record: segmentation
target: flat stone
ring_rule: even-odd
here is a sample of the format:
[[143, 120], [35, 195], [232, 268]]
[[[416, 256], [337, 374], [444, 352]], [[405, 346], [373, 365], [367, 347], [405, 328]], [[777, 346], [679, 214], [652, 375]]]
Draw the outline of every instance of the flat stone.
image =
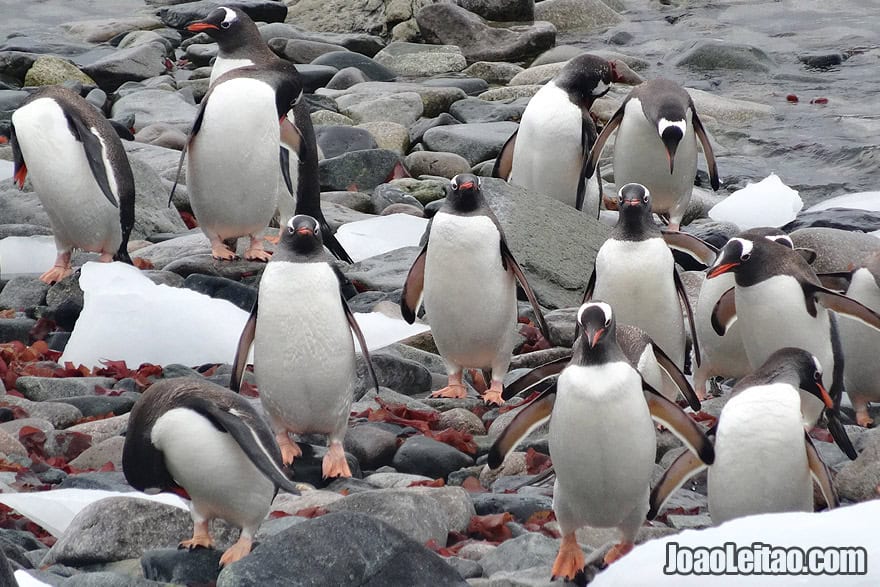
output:
[[107, 91], [114, 91], [125, 82], [145, 80], [162, 74], [166, 71], [164, 59], [167, 55], [165, 46], [157, 42], [119, 50], [82, 68], [83, 72], [96, 81], [101, 88]]
[[340, 96], [337, 100], [341, 112], [357, 123], [380, 121], [393, 121], [407, 126], [418, 120], [424, 111], [422, 99], [418, 93], [412, 92], [402, 92], [378, 97], [374, 99], [364, 99], [358, 95]]
[[88, 85], [95, 85], [95, 81], [67, 59], [51, 56], [39, 56], [25, 75], [24, 82], [26, 86], [37, 86], [58, 85], [72, 81]]
[[373, 121], [359, 124], [357, 127], [368, 131], [375, 140], [379, 148], [383, 149], [392, 150], [404, 156], [409, 147], [409, 135], [407, 127], [397, 122], [387, 121]]
[[312, 61], [312, 64], [321, 65], [328, 65], [336, 68], [340, 71], [346, 68], [354, 68], [362, 72], [368, 81], [393, 81], [397, 76], [394, 72], [379, 63], [373, 59], [357, 52], [334, 52], [323, 54]]
[[440, 87], [435, 87], [414, 83], [392, 82], [376, 82], [372, 81], [357, 84], [345, 90], [333, 90], [322, 88], [316, 92], [320, 95], [326, 95], [338, 100], [340, 96], [349, 94], [362, 95], [358, 100], [367, 99], [364, 95], [369, 96], [378, 96], [397, 93], [414, 92], [421, 96], [423, 104], [423, 114], [427, 117], [434, 117], [448, 110], [451, 104], [466, 97], [465, 92], [459, 88], [446, 86]]
[[425, 132], [422, 141], [427, 149], [433, 151], [453, 152], [462, 156], [472, 165], [495, 157], [512, 133], [518, 129], [518, 125], [511, 122], [492, 122], [446, 126], [432, 128]]
[[17, 378], [16, 387], [28, 400], [39, 402], [46, 400], [89, 395], [94, 395], [96, 386], [100, 386], [109, 389], [116, 383], [115, 379], [106, 377], [92, 377], [58, 378], [25, 376]]
[[473, 464], [472, 457], [446, 444], [421, 435], [409, 437], [400, 447], [394, 457], [393, 465], [398, 471], [419, 474], [434, 478], [446, 478], [450, 473], [459, 469]]
[[512, 514], [517, 521], [523, 523], [536, 512], [552, 510], [552, 498], [543, 495], [513, 494], [480, 493], [471, 495], [477, 515], [494, 514], [508, 512]]
[[477, 61], [468, 66], [463, 72], [464, 74], [480, 78], [492, 84], [507, 84], [516, 75], [524, 69], [521, 66], [514, 64], [502, 62]]
[[501, 571], [517, 571], [545, 564], [554, 559], [559, 548], [559, 541], [539, 533], [528, 532], [520, 536], [503, 542], [495, 549], [480, 559], [480, 564], [484, 571], [485, 576], [490, 577]]
[[687, 67], [698, 70], [740, 70], [760, 72], [767, 72], [777, 67], [772, 59], [762, 50], [749, 45], [732, 43], [726, 41], [705, 39], [699, 41], [676, 60], [676, 65]]
[[360, 190], [371, 189], [383, 182], [388, 178], [394, 167], [400, 160], [400, 156], [393, 151], [382, 149], [373, 149], [345, 153], [339, 156], [319, 161], [320, 181], [322, 190], [344, 190], [353, 186]]
[[343, 47], [333, 44], [300, 39], [288, 39], [276, 38], [269, 41], [269, 46], [275, 53], [289, 61], [300, 64], [305, 64], [310, 63], [318, 57], [326, 53], [338, 51], [348, 51]]
[[437, 74], [462, 71], [466, 66], [466, 60], [459, 48], [453, 45], [431, 45], [394, 41], [374, 56], [374, 60], [399, 75], [414, 77], [426, 77]]
[[519, 122], [528, 103], [528, 99], [517, 99], [510, 103], [502, 103], [498, 101], [490, 101], [477, 98], [467, 98], [453, 104], [449, 112], [463, 123], [479, 123], [509, 121]]
[[425, 175], [438, 176], [450, 179], [456, 175], [469, 172], [471, 166], [465, 158], [455, 153], [432, 151], [415, 151], [406, 156], [405, 165], [414, 177]]
[[584, 31], [607, 28], [622, 22], [621, 16], [600, 0], [545, 0], [536, 4], [534, 12], [537, 20], [547, 21], [553, 24], [559, 32]]

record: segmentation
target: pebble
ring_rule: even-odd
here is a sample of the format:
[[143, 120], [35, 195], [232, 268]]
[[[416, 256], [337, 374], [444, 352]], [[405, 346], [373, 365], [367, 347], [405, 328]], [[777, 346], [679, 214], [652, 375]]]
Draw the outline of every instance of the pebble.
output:
[[545, 565], [550, 561], [554, 560], [559, 547], [559, 541], [539, 533], [527, 532], [527, 533], [499, 544], [497, 548], [488, 553], [479, 560], [486, 577], [491, 577], [497, 573], [517, 571], [533, 567]]

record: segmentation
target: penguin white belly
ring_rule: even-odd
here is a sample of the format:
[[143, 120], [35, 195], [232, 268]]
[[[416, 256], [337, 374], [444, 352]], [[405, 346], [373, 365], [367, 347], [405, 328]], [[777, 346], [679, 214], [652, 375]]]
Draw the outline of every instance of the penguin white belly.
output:
[[722, 337], [717, 334], [711, 324], [711, 316], [718, 299], [729, 289], [735, 286], [734, 275], [724, 274], [712, 279], [704, 279], [700, 290], [698, 299], [694, 312], [695, 327], [702, 357], [702, 364], [699, 369], [706, 374], [706, 377], [717, 376], [739, 378], [752, 372], [743, 344], [738, 323], [734, 322]]
[[638, 517], [643, 521], [648, 508], [647, 498], [656, 449], [654, 427], [643, 393], [639, 374], [625, 361], [593, 366], [568, 366], [559, 377], [557, 396], [549, 426], [549, 447], [557, 477], [553, 506], [564, 534], [584, 525], [599, 527], [618, 527], [638, 510]]
[[534, 192], [547, 195], [574, 207], [577, 199], [577, 189], [584, 158], [582, 143], [582, 112], [569, 98], [567, 92], [549, 82], [532, 98], [523, 114], [516, 140], [510, 182]]
[[596, 282], [593, 294], [593, 299], [606, 301], [612, 305], [618, 324], [629, 324], [641, 328], [682, 369], [684, 365], [686, 339], [682, 312], [673, 278], [674, 260], [665, 242], [659, 237], [641, 241], [620, 241], [609, 238], [599, 250], [596, 260]]
[[213, 426], [209, 420], [194, 410], [183, 408], [175, 408], [164, 413], [155, 423], [151, 432], [151, 441], [163, 454], [166, 466], [174, 480], [185, 489], [192, 499], [192, 505], [197, 515], [207, 519], [219, 517], [239, 526], [256, 528], [267, 515], [276, 491], [274, 485], [254, 466], [231, 436]]
[[808, 466], [798, 392], [788, 384], [771, 384], [749, 388], [736, 395], [725, 405], [719, 421], [715, 443], [715, 460], [708, 473], [708, 492], [709, 508], [713, 523], [717, 525], [731, 519], [753, 514], [813, 510], [812, 481]]
[[[88, 251], [116, 253], [122, 239], [119, 210], [108, 201], [91, 172], [82, 143], [76, 140], [71, 132], [62, 108], [51, 98], [40, 98], [12, 113], [12, 118], [23, 157], [36, 192], [51, 222], [54, 237], [60, 248], [80, 248]], [[105, 166], [111, 190], [118, 199], [115, 180], [111, 167], [105, 157]]]
[[617, 187], [633, 182], [646, 186], [651, 193], [653, 211], [657, 213], [672, 213], [680, 209], [682, 214], [690, 198], [697, 169], [697, 154], [696, 139], [690, 119], [690, 110], [686, 115], [687, 131], [678, 146], [674, 160], [674, 172], [670, 173], [665, 147], [655, 127], [648, 120], [643, 113], [641, 103], [638, 99], [631, 99], [627, 104], [623, 118], [617, 131], [613, 160], [614, 179]]
[[[845, 357], [844, 372], [845, 387], [850, 397], [854, 395], [863, 397], [868, 401], [880, 401], [880, 364], [877, 359], [877, 350], [880, 346], [880, 334], [874, 329], [849, 318], [838, 315], [838, 323]], [[867, 269], [861, 268], [853, 274], [851, 284], [846, 295], [875, 311], [880, 311], [880, 291], [873, 276]]]
[[231, 70], [239, 68], [254, 65], [253, 61], [249, 59], [232, 59], [219, 56], [215, 60], [212, 68], [209, 83], [212, 84], [221, 76]]
[[268, 264], [261, 279], [257, 323], [254, 342], [254, 370], [263, 405], [275, 425], [282, 424], [292, 432], [343, 435], [347, 424], [356, 374], [356, 367], [353, 338], [341, 302], [337, 277], [327, 263], [296, 263], [273, 261]]
[[425, 310], [437, 348], [448, 363], [465, 368], [491, 368], [506, 371], [515, 341], [515, 328], [517, 314], [515, 282], [512, 273], [503, 269], [500, 248], [500, 235], [496, 226], [488, 216], [461, 216], [440, 212], [433, 219], [425, 264], [423, 293]]
[[255, 233], [266, 227], [276, 210], [280, 170], [280, 136], [274, 92], [270, 86], [259, 81], [247, 78], [234, 78], [214, 87], [205, 110], [202, 124], [188, 151], [187, 185], [193, 210], [203, 230], [209, 237], [215, 234], [224, 239]]
[[[807, 312], [802, 288], [795, 278], [785, 275], [777, 275], [754, 285], [746, 287], [736, 286], [736, 297], [738, 322], [746, 353], [753, 370], [759, 368], [773, 352], [785, 347], [800, 348], [809, 352], [817, 358], [823, 370], [823, 385], [830, 390], [833, 381], [834, 357], [832, 349], [828, 311], [820, 305], [816, 304], [817, 314], [815, 318]], [[805, 392], [801, 392], [804, 422], [812, 426], [816, 423], [824, 406], [821, 400]]]

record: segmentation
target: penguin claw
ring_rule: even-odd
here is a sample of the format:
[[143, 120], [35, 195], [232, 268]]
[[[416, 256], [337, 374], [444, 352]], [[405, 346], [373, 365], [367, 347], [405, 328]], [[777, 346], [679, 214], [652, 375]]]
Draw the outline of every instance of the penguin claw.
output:
[[233, 545], [224, 552], [220, 559], [219, 565], [222, 567], [240, 560], [249, 554], [252, 548], [252, 540], [242, 537]]
[[288, 466], [292, 465], [294, 459], [302, 455], [302, 451], [297, 444], [291, 441], [286, 431], [277, 435], [276, 436], [276, 441], [277, 441], [282, 454], [282, 463]]
[[502, 406], [505, 402], [500, 391], [489, 389], [483, 394], [482, 398], [485, 403], [491, 405], [495, 405]]
[[467, 392], [465, 386], [462, 384], [452, 384], [432, 393], [430, 397], [435, 398], [446, 398], [461, 399], [467, 397]]
[[203, 548], [210, 549], [214, 547], [214, 543], [210, 536], [204, 535], [194, 535], [191, 539], [180, 542], [177, 549], [193, 550], [199, 548]]
[[268, 251], [261, 249], [256, 249], [252, 248], [245, 252], [244, 259], [251, 261], [268, 262], [272, 257], [272, 253]]
[[327, 452], [323, 458], [322, 463], [322, 470], [323, 478], [345, 477], [347, 478], [352, 476], [342, 445], [337, 441], [331, 443]]
[[39, 279], [43, 282], [51, 285], [56, 283], [68, 276], [72, 274], [73, 270], [69, 265], [65, 266], [60, 266], [56, 265], [41, 275]]
[[559, 578], [571, 581], [577, 577], [578, 573], [582, 573], [586, 562], [584, 554], [576, 540], [575, 534], [571, 533], [563, 537], [562, 543], [552, 568], [552, 580]]
[[211, 254], [214, 259], [219, 260], [233, 261], [239, 259], [238, 255], [221, 242], [222, 243], [213, 244]]

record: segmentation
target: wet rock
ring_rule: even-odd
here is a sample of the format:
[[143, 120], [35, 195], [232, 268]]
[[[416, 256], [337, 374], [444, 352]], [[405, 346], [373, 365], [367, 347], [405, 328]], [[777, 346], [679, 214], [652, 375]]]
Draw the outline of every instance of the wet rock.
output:
[[24, 82], [26, 86], [43, 86], [61, 84], [68, 81], [77, 81], [86, 85], [95, 85], [95, 80], [84, 73], [71, 62], [63, 58], [51, 56], [39, 56], [25, 75]]
[[193, 273], [187, 276], [182, 286], [217, 299], [227, 300], [247, 312], [251, 311], [257, 298], [257, 289], [223, 277]]
[[776, 68], [776, 64], [764, 51], [753, 46], [728, 42], [719, 40], [701, 40], [676, 60], [676, 65], [699, 70], [740, 70], [760, 72], [766, 72]]
[[817, 259], [811, 264], [816, 273], [846, 271], [851, 269], [853, 265], [861, 265], [869, 256], [880, 250], [880, 240], [873, 236], [860, 233], [832, 228], [816, 227], [797, 229], [790, 233], [794, 246], [812, 249], [817, 253]]
[[449, 114], [445, 112], [434, 118], [422, 118], [410, 126], [410, 140], [412, 144], [419, 143], [422, 139], [425, 132], [432, 128], [449, 125], [457, 125], [462, 123]]
[[373, 99], [366, 99], [357, 95], [341, 96], [336, 99], [342, 113], [349, 117], [356, 123], [379, 121], [393, 121], [407, 126], [419, 119], [425, 109], [421, 97], [416, 92], [403, 92], [377, 97]]
[[606, 28], [622, 22], [621, 16], [600, 0], [545, 0], [535, 5], [535, 19], [543, 21], [547, 21], [553, 24], [558, 31], [582, 31]]
[[435, 151], [418, 151], [408, 154], [405, 160], [405, 165], [413, 176], [428, 175], [444, 177], [450, 179], [460, 173], [466, 173], [470, 171], [470, 165], [465, 158], [455, 153], [451, 153]]
[[352, 67], [358, 69], [366, 76], [367, 80], [376, 81], [391, 81], [396, 78], [396, 74], [388, 68], [371, 58], [356, 52], [336, 52], [332, 53], [326, 53], [314, 59], [311, 63], [317, 65], [327, 65], [335, 67], [340, 71], [346, 68]]
[[840, 64], [848, 58], [845, 54], [837, 51], [829, 52], [818, 52], [802, 53], [798, 55], [798, 60], [808, 68], [821, 69], [827, 69]]
[[160, 8], [157, 14], [163, 23], [172, 28], [178, 29], [195, 20], [203, 18], [215, 8], [223, 5], [241, 9], [256, 22], [283, 22], [287, 13], [287, 8], [283, 4], [270, 0], [232, 0], [224, 3], [219, 0], [201, 0], [194, 2], [188, 2]]
[[462, 71], [466, 66], [466, 60], [460, 49], [453, 45], [429, 45], [396, 41], [391, 43], [374, 56], [374, 60], [399, 75], [413, 77], [426, 77], [437, 74]]
[[528, 103], [528, 99], [518, 99], [509, 104], [496, 101], [488, 101], [477, 98], [467, 98], [453, 104], [450, 108], [450, 114], [464, 123], [479, 123], [513, 121], [519, 121]]
[[497, 548], [480, 559], [480, 564], [484, 571], [485, 576], [490, 577], [500, 571], [517, 571], [547, 564], [555, 559], [559, 546], [559, 541], [539, 533], [529, 532], [499, 544]]
[[25, 376], [17, 378], [16, 387], [28, 400], [39, 402], [46, 400], [89, 395], [94, 395], [96, 386], [111, 388], [115, 382], [115, 379], [106, 377], [90, 377], [58, 378]]
[[221, 569], [219, 563], [222, 551], [215, 549], [182, 550], [166, 548], [146, 550], [140, 560], [145, 579], [169, 583], [190, 584], [210, 584], [215, 582]]
[[422, 141], [427, 149], [433, 151], [453, 152], [462, 156], [472, 165], [495, 157], [511, 134], [518, 128], [517, 124], [510, 122], [481, 123], [434, 127], [425, 132]]
[[343, 0], [301, 0], [287, 9], [286, 22], [295, 24], [311, 31], [344, 32], [360, 32], [377, 35], [385, 33], [384, 3], [380, 0], [368, 0], [354, 5]]
[[507, 512], [511, 513], [517, 521], [523, 523], [533, 514], [540, 511], [552, 510], [552, 498], [543, 495], [529, 494], [507, 494], [484, 493], [480, 494], [473, 494], [472, 498], [477, 515], [483, 515]]
[[354, 186], [359, 189], [370, 189], [384, 182], [400, 159], [400, 155], [392, 151], [381, 149], [373, 149], [346, 153], [339, 156], [319, 161], [320, 180], [322, 190], [344, 190]]
[[444, 546], [449, 529], [447, 517], [437, 501], [427, 495], [408, 489], [380, 489], [347, 496], [326, 506], [327, 510], [331, 512], [345, 511], [366, 514], [388, 524], [421, 544], [432, 540]]
[[[122, 118], [133, 115], [135, 119], [134, 129], [138, 131], [147, 126], [157, 123], [161, 123], [175, 127], [184, 132], [188, 132], [197, 113], [197, 107], [189, 100], [180, 93], [157, 89], [143, 89], [145, 90], [128, 94], [120, 98], [114, 103], [111, 113], [114, 118]], [[173, 166], [176, 172], [176, 161]], [[176, 156], [179, 160], [179, 151]], [[160, 173], [159, 169], [155, 170]]]
[[833, 228], [848, 231], [872, 232], [880, 229], [880, 212], [849, 208], [831, 208], [826, 210], [803, 211], [799, 213], [795, 219], [783, 227], [786, 232], [807, 228]]
[[524, 70], [521, 66], [514, 64], [503, 62], [478, 61], [473, 63], [463, 71], [464, 74], [480, 78], [492, 84], [506, 84], [517, 74]]
[[98, 571], [71, 575], [64, 583], [64, 587], [161, 587], [160, 583], [142, 578], [138, 577], [134, 577], [124, 572], [104, 571]]
[[339, 45], [299, 39], [284, 39], [276, 38], [269, 41], [269, 47], [278, 55], [294, 63], [303, 64], [311, 63], [315, 59], [323, 54], [338, 51], [348, 51]]
[[0, 309], [12, 309], [21, 311], [45, 304], [45, 299], [49, 286], [35, 277], [20, 276], [13, 278], [7, 282], [0, 292]]
[[368, 424], [361, 424], [348, 429], [344, 443], [345, 450], [353, 455], [358, 461], [362, 469], [373, 470], [391, 463], [397, 448], [397, 436], [390, 432], [379, 427]]
[[502, 0], [457, 0], [454, 2], [463, 8], [488, 20], [508, 22], [523, 22], [535, 20], [535, 0], [518, 0], [513, 2]]
[[355, 263], [343, 269], [344, 274], [351, 280], [361, 284], [365, 290], [377, 290], [385, 292], [392, 292], [401, 288], [412, 264], [421, 249], [417, 247], [405, 247]]
[[419, 435], [408, 438], [400, 447], [394, 457], [393, 466], [401, 472], [419, 474], [434, 478], [446, 478], [450, 473], [459, 469], [473, 464], [472, 457], [444, 443], [423, 436]]
[[459, 431], [481, 436], [487, 432], [481, 419], [469, 410], [462, 408], [453, 408], [442, 413], [439, 424], [439, 429], [451, 428]]
[[103, 89], [107, 91], [114, 91], [125, 82], [145, 80], [163, 74], [166, 70], [164, 62], [167, 52], [163, 44], [157, 42], [119, 50], [105, 57], [83, 67], [82, 71], [95, 81]]

